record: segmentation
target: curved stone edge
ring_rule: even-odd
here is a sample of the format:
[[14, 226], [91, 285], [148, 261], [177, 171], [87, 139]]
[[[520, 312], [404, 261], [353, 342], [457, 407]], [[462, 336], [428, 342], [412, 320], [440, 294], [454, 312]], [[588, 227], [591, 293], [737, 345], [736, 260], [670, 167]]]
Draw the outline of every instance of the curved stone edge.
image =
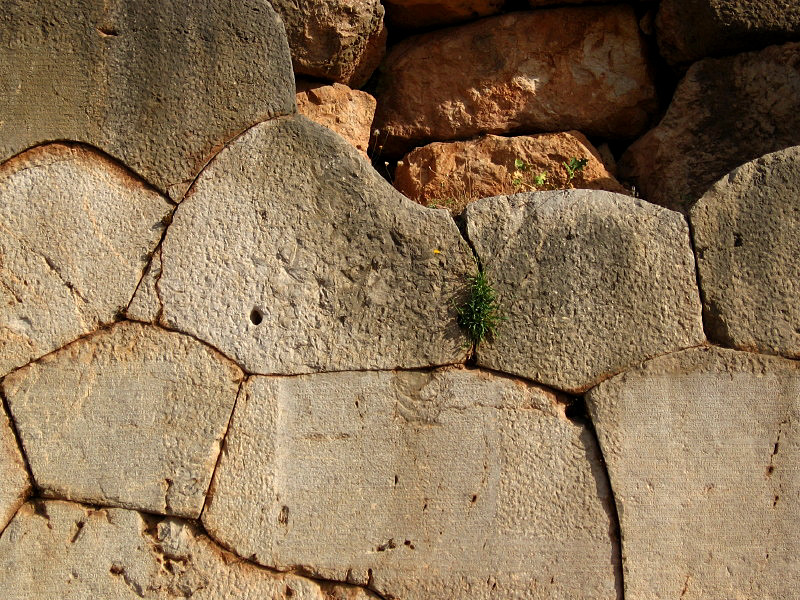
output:
[[[526, 193], [482, 199], [469, 205], [465, 213], [466, 229], [469, 240], [498, 295], [499, 311], [504, 318], [493, 335], [476, 350], [479, 365], [515, 375], [576, 395], [643, 360], [705, 343], [695, 266], [688, 226], [681, 214], [644, 201], [603, 190], [571, 190]], [[549, 281], [541, 280], [540, 269], [560, 273], [575, 260], [588, 261], [586, 281], [559, 281], [566, 289], [551, 290]], [[633, 290], [620, 288], [619, 281], [608, 281], [609, 273], [627, 276], [626, 283], [649, 295], [637, 303], [627, 298]], [[601, 269], [596, 264], [598, 243], [602, 243], [610, 267]], [[553, 325], [551, 330], [542, 329], [531, 311], [532, 302], [539, 302], [537, 316]], [[634, 335], [613, 334], [630, 327], [630, 318], [639, 311]], [[569, 328], [591, 326], [604, 335], [586, 338], [587, 332]], [[650, 289], [658, 282], [667, 287], [663, 294], [654, 296]], [[599, 350], [609, 345], [609, 338], [616, 342], [603, 360]], [[605, 238], [581, 242], [579, 238], [589, 233]], [[536, 243], [522, 244], [525, 235], [535, 238]], [[631, 247], [620, 249], [627, 233]], [[660, 311], [648, 304], [654, 301], [662, 301]], [[522, 331], [514, 329], [515, 321], [526, 325]], [[639, 329], [645, 324], [652, 328], [645, 333]], [[534, 336], [526, 345], [525, 334]], [[651, 243], [656, 237], [661, 245]], [[639, 344], [634, 352], [631, 343]]]
[[[715, 597], [755, 594], [757, 589], [766, 596], [787, 597], [797, 588], [800, 571], [784, 570], [800, 550], [796, 537], [773, 532], [766, 522], [780, 502], [782, 510], [778, 523], [797, 518], [800, 486], [796, 465], [800, 457], [800, 362], [770, 355], [750, 353], [710, 345], [667, 354], [644, 362], [597, 385], [584, 396], [605, 459], [619, 517], [626, 596], [666, 600], [687, 594]], [[660, 421], [666, 416], [689, 422], [687, 431], [674, 430]], [[764, 556], [759, 555], [759, 532], [768, 547]], [[725, 435], [723, 428], [740, 426], [739, 435]], [[772, 567], [773, 575], [757, 582], [762, 572]], [[669, 389], [669, 377], [676, 377], [678, 391]], [[757, 489], [761, 480], [776, 490]], [[783, 453], [781, 464], [776, 460], [780, 448]], [[709, 377], [692, 382], [693, 375]], [[747, 375], [756, 388], [748, 388]], [[726, 537], [729, 529], [741, 531]], [[750, 409], [753, 414], [737, 415]], [[683, 381], [688, 388], [679, 391]]]
[[0, 307], [4, 348], [0, 376], [120, 318], [120, 313], [129, 302], [139, 282], [149, 254], [158, 242], [175, 204], [125, 166], [95, 147], [74, 142], [59, 142], [36, 147], [17, 155], [0, 166], [0, 191], [4, 198], [5, 215], [0, 224], [3, 234], [0, 241], [10, 252], [0, 270], [4, 280], [0, 289], [10, 302]]
[[[259, 121], [296, 112], [289, 46], [279, 17], [266, 0], [238, 0], [225, 6], [200, 6], [201, 2], [165, 1], [154, 8], [86, 2], [62, 7], [56, 16], [48, 3], [20, 2], [1, 10], [17, 43], [0, 44], [0, 63], [9, 66], [5, 87], [0, 82], [0, 94], [6, 119], [0, 141], [3, 157], [15, 154], [27, 147], [58, 140], [71, 139], [101, 147], [172, 198], [179, 199], [208, 158], [228, 139]], [[209, 71], [204, 63], [211, 52], [214, 62], [227, 64], [227, 71]], [[250, 60], [239, 60], [250, 52], [262, 57], [261, 68], [252, 69]], [[194, 88], [201, 89], [201, 102], [191, 101]], [[192, 21], [201, 26], [185, 28], [172, 24]], [[206, 74], [212, 80], [209, 86], [201, 82]], [[64, 52], [63, 44], [70, 44], [71, 52]], [[28, 69], [17, 69], [19, 63], [28, 64]], [[235, 84], [219, 86], [222, 80]]]
[[0, 581], [0, 592], [10, 600], [26, 600], [33, 597], [57, 597], [68, 583], [73, 592], [88, 584], [85, 593], [105, 592], [105, 598], [127, 598], [132, 593], [139, 597], [162, 598], [164, 594], [195, 597], [199, 600], [226, 600], [234, 590], [249, 597], [267, 597], [279, 600], [365, 600], [379, 597], [358, 586], [309, 578], [301, 574], [275, 571], [229, 552], [213, 540], [196, 520], [152, 515], [133, 510], [57, 500], [33, 498], [19, 508], [9, 525], [0, 535], [0, 569], [5, 575]]
[[800, 294], [800, 207], [796, 201], [800, 190], [800, 145], [767, 154], [737, 167], [713, 184], [691, 209], [688, 215], [697, 259], [698, 281], [703, 304], [704, 324], [710, 339], [724, 346], [744, 351], [778, 355], [794, 359], [800, 358], [800, 311], [797, 307], [797, 299]]
[[[260, 123], [249, 130], [217, 156], [198, 178], [177, 211], [162, 245], [162, 273], [154, 287], [164, 309], [157, 322], [166, 328], [181, 331], [213, 345], [249, 373], [289, 375], [316, 372], [427, 367], [461, 362], [466, 354], [450, 301], [460, 293], [473, 262], [472, 252], [446, 211], [431, 212], [402, 196], [336, 134], [300, 115]], [[341, 251], [320, 247], [321, 232], [313, 233], [308, 216], [288, 217], [296, 212], [319, 214], [318, 227], [339, 229], [329, 233]], [[406, 273], [407, 301], [387, 293], [388, 281], [396, 283], [400, 272]], [[435, 336], [442, 349], [420, 332], [436, 324]], [[300, 332], [296, 323], [298, 317], [314, 323]], [[354, 348], [368, 339], [374, 342], [365, 352]], [[398, 328], [415, 333], [410, 339], [400, 336]], [[217, 281], [209, 281], [207, 271], [220, 274]], [[329, 349], [336, 337], [338, 353]], [[319, 306], [311, 306], [313, 298], [319, 295]], [[419, 278], [413, 287], [411, 277]], [[327, 337], [317, 334], [329, 330]]]

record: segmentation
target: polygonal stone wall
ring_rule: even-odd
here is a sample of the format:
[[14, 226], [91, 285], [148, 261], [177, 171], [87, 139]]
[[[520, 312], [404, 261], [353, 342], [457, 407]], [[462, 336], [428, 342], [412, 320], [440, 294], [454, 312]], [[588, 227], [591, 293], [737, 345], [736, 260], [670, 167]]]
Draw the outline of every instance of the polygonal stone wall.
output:
[[[800, 291], [800, 18], [795, 7], [739, 0], [593, 2], [530, 0], [528, 9], [498, 1], [394, 0], [385, 4], [345, 0], [168, 2], [76, 0], [11, 0], [0, 7], [0, 499], [0, 598], [270, 598], [284, 600], [583, 598], [590, 599], [794, 598], [800, 585], [800, 315], [796, 300]], [[465, 305], [497, 317], [484, 339], [467, 336]], [[488, 281], [482, 305], [474, 287]]]

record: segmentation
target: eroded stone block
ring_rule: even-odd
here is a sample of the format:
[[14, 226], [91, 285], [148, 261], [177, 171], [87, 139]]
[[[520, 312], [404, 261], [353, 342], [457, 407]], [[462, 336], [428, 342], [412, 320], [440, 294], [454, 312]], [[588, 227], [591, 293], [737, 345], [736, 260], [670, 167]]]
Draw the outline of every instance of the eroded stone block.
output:
[[240, 397], [202, 521], [211, 534], [239, 554], [280, 569], [297, 568], [322, 577], [365, 584], [384, 596], [408, 599], [449, 598], [615, 598], [616, 543], [611, 537], [610, 494], [592, 433], [565, 418], [558, 397], [542, 388], [487, 373], [454, 369], [434, 372], [349, 372], [290, 377], [250, 377]]
[[98, 504], [131, 507], [151, 512], [193, 517], [199, 516], [242, 377], [241, 371], [213, 350], [187, 336], [136, 323], [121, 323], [74, 343], [5, 377], [2, 386], [38, 487], [46, 495]]

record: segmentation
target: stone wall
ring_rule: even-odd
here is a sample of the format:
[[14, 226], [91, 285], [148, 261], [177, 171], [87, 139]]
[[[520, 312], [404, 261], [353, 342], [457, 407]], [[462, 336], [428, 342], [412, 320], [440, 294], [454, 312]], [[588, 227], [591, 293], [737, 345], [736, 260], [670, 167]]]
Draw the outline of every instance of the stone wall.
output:
[[[213, 1], [9, 0], [0, 9], [0, 599], [76, 598], [471, 599], [792, 599], [800, 588], [800, 24], [800, 7], [790, 0], [674, 0], [617, 2], [387, 0]], [[459, 326], [477, 272], [486, 275], [497, 302], [498, 328], [478, 344]]]

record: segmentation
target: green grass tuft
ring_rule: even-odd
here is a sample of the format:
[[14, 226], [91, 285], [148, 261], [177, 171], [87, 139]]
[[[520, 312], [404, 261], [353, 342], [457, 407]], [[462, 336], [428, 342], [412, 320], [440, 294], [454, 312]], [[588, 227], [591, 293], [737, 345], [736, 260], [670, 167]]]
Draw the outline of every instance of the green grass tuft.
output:
[[483, 341], [494, 336], [498, 327], [505, 319], [501, 313], [496, 294], [485, 273], [482, 269], [478, 268], [476, 275], [468, 276], [469, 288], [469, 296], [465, 303], [457, 308], [457, 321], [459, 325], [469, 338], [475, 347]]

